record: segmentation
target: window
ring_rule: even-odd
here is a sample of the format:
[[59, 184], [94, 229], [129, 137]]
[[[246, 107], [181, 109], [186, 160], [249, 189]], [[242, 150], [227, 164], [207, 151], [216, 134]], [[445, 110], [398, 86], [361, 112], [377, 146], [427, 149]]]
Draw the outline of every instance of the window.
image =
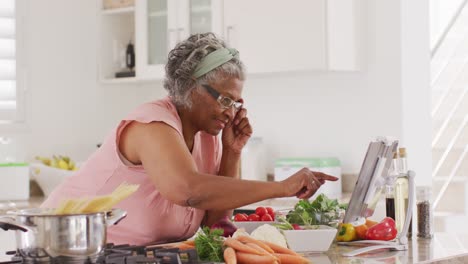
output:
[[19, 88], [21, 82], [18, 81], [18, 56], [17, 52], [18, 42], [18, 30], [17, 8], [20, 1], [10, 0], [1, 0], [0, 3], [0, 122], [16, 122], [22, 120], [22, 95]]

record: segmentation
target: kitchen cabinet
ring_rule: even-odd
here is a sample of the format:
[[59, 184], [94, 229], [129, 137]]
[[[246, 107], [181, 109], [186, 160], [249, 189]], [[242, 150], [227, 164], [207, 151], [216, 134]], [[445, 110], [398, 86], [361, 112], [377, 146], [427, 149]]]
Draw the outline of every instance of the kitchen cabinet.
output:
[[[191, 34], [210, 31], [225, 39], [230, 46], [239, 49], [241, 58], [247, 67], [247, 73], [265, 73], [318, 70], [359, 70], [358, 0], [350, 0], [343, 4], [338, 0], [294, 0], [289, 2], [265, 0], [137, 0], [134, 7], [106, 10], [100, 8], [101, 28], [99, 36], [100, 42], [99, 76], [102, 82], [129, 82], [147, 80], [161, 80], [164, 76], [164, 68], [168, 52], [180, 41], [186, 38]], [[135, 78], [114, 78], [115, 73], [125, 68], [125, 47], [130, 41], [134, 43], [136, 56]]]
[[[121, 82], [136, 80], [149, 80], [162, 79], [164, 75], [164, 66], [167, 60], [167, 53], [180, 41], [186, 38], [191, 34], [209, 31], [222, 34], [222, 1], [212, 0], [137, 0], [134, 7], [112, 10], [102, 10], [101, 19], [102, 29], [101, 34], [102, 44], [112, 48], [106, 51], [102, 46], [101, 65], [101, 79], [105, 82]], [[113, 77], [116, 72], [125, 67], [121, 64], [125, 59], [124, 49], [130, 38], [134, 39], [136, 57], [135, 78], [121, 78], [117, 79]]]
[[224, 0], [225, 37], [228, 43], [239, 50], [241, 58], [245, 64], [249, 73], [278, 72], [313, 70], [358, 70], [357, 58], [358, 38], [357, 32], [358, 20], [357, 13], [358, 9], [357, 0], [351, 0], [343, 3], [338, 0], [295, 0], [287, 2], [283, 1], [259, 0], [254, 1], [242, 0]]
[[136, 37], [138, 41], [136, 47], [139, 52], [136, 57], [137, 63], [137, 77], [144, 79], [159, 79], [164, 77], [164, 66], [167, 61], [167, 53], [174, 48], [177, 43], [185, 39], [191, 34], [210, 31], [219, 32], [221, 28], [221, 6], [219, 1], [213, 0], [143, 0], [136, 3]]
[[296, 0], [287, 2], [283, 1], [259, 0], [254, 1], [242, 0], [224, 0], [225, 34], [227, 42], [232, 46], [239, 50], [241, 60], [245, 63], [248, 73], [277, 72], [316, 69], [324, 69], [326, 65], [326, 42], [325, 35], [326, 31], [325, 22], [326, 18], [325, 13], [325, 0]]

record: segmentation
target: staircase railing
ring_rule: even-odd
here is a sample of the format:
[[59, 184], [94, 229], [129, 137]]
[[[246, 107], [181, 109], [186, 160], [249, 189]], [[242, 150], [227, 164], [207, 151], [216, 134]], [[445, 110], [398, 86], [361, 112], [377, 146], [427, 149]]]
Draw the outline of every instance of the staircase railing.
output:
[[466, 125], [468, 121], [468, 114], [467, 114], [459, 126], [455, 134], [450, 141], [445, 150], [443, 154], [438, 161], [432, 175], [433, 177], [437, 176], [438, 173], [449, 153], [453, 148], [456, 142], [459, 138]]
[[[450, 87], [452, 87], [456, 81], [457, 79], [458, 78], [454, 78], [453, 82], [451, 82], [449, 88], [443, 90], [443, 91], [437, 102], [431, 112], [431, 116], [434, 117], [440, 108], [443, 102], [444, 101], [451, 90]], [[468, 57], [463, 60], [463, 65], [459, 71], [457, 72], [456, 76], [460, 76], [463, 72], [465, 67], [467, 67], [468, 65]], [[435, 77], [438, 78], [438, 77], [439, 76]], [[436, 81], [432, 82], [435, 83], [435, 82]]]
[[456, 112], [462, 104], [465, 96], [467, 94], [468, 90], [468, 85], [466, 85], [463, 90], [461, 96], [460, 95], [456, 102], [452, 107], [449, 112], [447, 118], [445, 118], [441, 126], [438, 130], [432, 142], [432, 148], [434, 148], [443, 133], [446, 129], [449, 123], [453, 118]]
[[439, 38], [434, 47], [432, 48], [431, 53], [431, 58], [434, 57], [437, 52], [455, 23], [459, 17], [464, 8], [468, 2], [468, 0], [464, 0], [459, 6], [456, 10], [454, 14], [449, 22], [445, 28], [442, 34]]
[[468, 151], [468, 145], [465, 145], [465, 147], [462, 153], [458, 159], [455, 165], [452, 169], [450, 173], [448, 178], [446, 179], [433, 204], [433, 210], [434, 208], [434, 211], [438, 204], [448, 187], [448, 186], [454, 177], [456, 172], [457, 172], [463, 161]]
[[[451, 108], [444, 120], [441, 126], [436, 133], [432, 142], [432, 148], [434, 148], [447, 128], [448, 124], [453, 120], [456, 112], [462, 103], [468, 90], [468, 84], [465, 85], [461, 95], [456, 102]], [[465, 113], [465, 116], [454, 135], [445, 149], [442, 155], [437, 162], [436, 166], [433, 171], [432, 175], [433, 179], [438, 174], [448, 155], [452, 150], [468, 122], [468, 114]], [[468, 2], [468, 0], [464, 0], [459, 6], [445, 28], [442, 34], [438, 39], [435, 45], [431, 50], [431, 58], [434, 58], [449, 33], [459, 18]], [[468, 151], [468, 145], [465, 145], [462, 153], [458, 158], [455, 165], [450, 172], [448, 176], [445, 180], [441, 189], [438, 193], [435, 200], [434, 199], [433, 209], [435, 209], [455, 176], [463, 161]], [[464, 58], [463, 65], [452, 83], [447, 88], [443, 90], [441, 97], [438, 100], [431, 114], [434, 117], [456, 81], [458, 77], [462, 74], [467, 66], [468, 58]], [[441, 74], [444, 68], [446, 68], [449, 60], [448, 59], [441, 69], [434, 77], [432, 84], [433, 86]], [[449, 59], [453, 57], [452, 53]]]

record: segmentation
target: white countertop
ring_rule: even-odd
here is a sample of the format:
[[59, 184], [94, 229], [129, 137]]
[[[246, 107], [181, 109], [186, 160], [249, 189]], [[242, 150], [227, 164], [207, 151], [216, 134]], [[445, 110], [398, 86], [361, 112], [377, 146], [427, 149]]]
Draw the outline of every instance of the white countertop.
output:
[[[468, 233], [462, 234], [436, 233], [433, 239], [421, 239], [413, 238], [409, 245], [409, 249], [405, 251], [391, 251], [385, 250], [362, 256], [350, 258], [341, 256], [342, 252], [349, 251], [355, 248], [332, 245], [329, 251], [321, 254], [313, 253], [305, 255], [316, 264], [347, 263], [420, 263], [431, 263], [435, 261], [438, 263], [468, 263]], [[7, 261], [11, 259], [11, 256], [5, 255], [6, 251], [16, 250], [15, 231], [4, 231], [0, 228], [0, 261]], [[255, 209], [256, 206], [271, 206], [276, 209], [281, 209], [292, 208], [298, 199], [271, 199], [251, 205], [243, 207], [243, 209]], [[18, 207], [37, 207], [44, 198], [34, 198], [24, 204], [17, 203]], [[376, 215], [385, 214], [384, 209], [384, 204], [379, 204], [376, 209]], [[10, 208], [5, 205], [0, 207], [0, 212]], [[454, 258], [458, 259], [455, 262]]]
[[[338, 263], [343, 264], [347, 263], [351, 264], [356, 263], [400, 263], [404, 264], [417, 263], [430, 263], [434, 262], [441, 263], [468, 263], [468, 234], [458, 234], [436, 233], [433, 239], [420, 239], [414, 238], [410, 244], [409, 249], [405, 251], [393, 251], [383, 250], [357, 257], [345, 257], [341, 256], [341, 252], [349, 251], [355, 248], [332, 245], [332, 247], [327, 253], [309, 253], [305, 256], [310, 259], [315, 264], [327, 264]], [[5, 251], [15, 250], [15, 232], [11, 231], [6, 232], [0, 229], [0, 261], [7, 261], [11, 259], [11, 256], [5, 255]], [[454, 262], [455, 258], [459, 262]]]

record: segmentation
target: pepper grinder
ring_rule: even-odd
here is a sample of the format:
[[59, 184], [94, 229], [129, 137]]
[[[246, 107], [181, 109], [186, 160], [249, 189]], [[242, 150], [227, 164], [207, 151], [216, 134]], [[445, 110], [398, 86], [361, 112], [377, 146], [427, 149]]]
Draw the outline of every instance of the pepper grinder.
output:
[[418, 228], [418, 232], [417, 236], [421, 238], [433, 238], [433, 218], [431, 198], [431, 187], [427, 186], [421, 186], [417, 188], [417, 210]]

